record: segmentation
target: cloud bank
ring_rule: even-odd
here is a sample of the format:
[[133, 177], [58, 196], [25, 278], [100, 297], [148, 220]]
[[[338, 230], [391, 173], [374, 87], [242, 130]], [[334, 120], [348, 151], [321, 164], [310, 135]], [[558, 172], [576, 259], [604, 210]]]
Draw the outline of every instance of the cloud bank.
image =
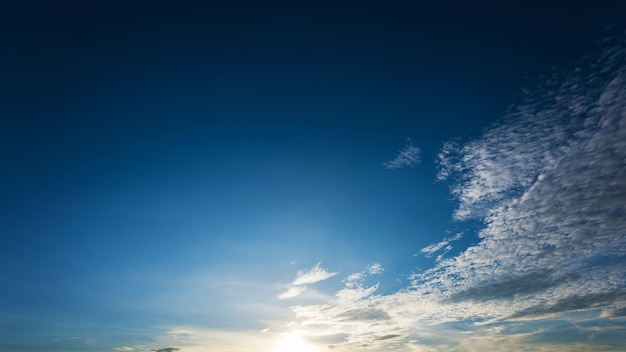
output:
[[[328, 304], [294, 306], [293, 310], [305, 326], [318, 336], [341, 336], [341, 342], [333, 347], [372, 349], [393, 347], [409, 351], [429, 345], [428, 325], [449, 326], [455, 324], [511, 324], [515, 321], [544, 319], [582, 312], [592, 313], [593, 319], [617, 318], [625, 316], [626, 303], [626, 46], [622, 37], [600, 53], [588, 56], [571, 70], [554, 73], [545, 85], [526, 92], [522, 103], [513, 107], [500, 122], [489, 127], [480, 138], [464, 143], [446, 142], [438, 156], [439, 180], [451, 183], [451, 194], [459, 201], [453, 217], [458, 220], [477, 219], [485, 224], [478, 234], [480, 241], [455, 257], [441, 260], [432, 268], [411, 276], [412, 284], [397, 292], [385, 295], [376, 294], [379, 285], [363, 286], [364, 273], [353, 274], [344, 280], [345, 285]], [[396, 158], [385, 165], [389, 169], [414, 165], [420, 152], [409, 144]], [[446, 238], [440, 242], [422, 249], [421, 253], [431, 255], [446, 248], [454, 238]], [[458, 340], [451, 345], [438, 346], [436, 350], [464, 350]], [[521, 340], [531, 339], [534, 333], [515, 335]], [[588, 346], [583, 343], [575, 348], [585, 350]], [[564, 351], [573, 346], [562, 345]], [[483, 338], [490, 330], [483, 330]], [[623, 325], [616, 330], [624, 331]]]

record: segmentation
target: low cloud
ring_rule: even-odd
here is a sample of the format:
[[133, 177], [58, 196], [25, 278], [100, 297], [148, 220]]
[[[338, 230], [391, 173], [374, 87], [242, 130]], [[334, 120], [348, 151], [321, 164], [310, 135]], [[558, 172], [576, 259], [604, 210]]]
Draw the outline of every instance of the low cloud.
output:
[[504, 276], [492, 281], [480, 282], [469, 287], [456, 292], [450, 295], [444, 302], [449, 303], [457, 303], [465, 301], [482, 302], [493, 300], [509, 300], [539, 292], [543, 292], [547, 290], [572, 281], [578, 278], [578, 275], [574, 274], [559, 276], [552, 270], [540, 270], [513, 276]]
[[[162, 335], [155, 337], [156, 342], [163, 346], [179, 346], [177, 350], [172, 347], [150, 350], [153, 352], [168, 352], [177, 351], [194, 352], [217, 351], [259, 352], [258, 351], [272, 350], [280, 336], [280, 330], [285, 331], [285, 326], [283, 324], [264, 331], [257, 329], [212, 329], [194, 326], [181, 326], [173, 327]], [[140, 349], [143, 351], [149, 351], [145, 349]]]
[[340, 313], [338, 316], [339, 319], [346, 321], [354, 321], [377, 320], [387, 320], [391, 317], [384, 311], [379, 309], [371, 308], [362, 308], [360, 309], [355, 309]]
[[[619, 303], [626, 303], [626, 290], [622, 290], [615, 292], [607, 292], [576, 296], [572, 296], [559, 299], [554, 302], [543, 302], [539, 304], [522, 310], [504, 319], [529, 318], [574, 311], [609, 306]], [[619, 310], [612, 311], [617, 315], [620, 313]]]
[[375, 340], [386, 340], [400, 337], [403, 335], [393, 334], [389, 334], [391, 335], [387, 335], [375, 338]]

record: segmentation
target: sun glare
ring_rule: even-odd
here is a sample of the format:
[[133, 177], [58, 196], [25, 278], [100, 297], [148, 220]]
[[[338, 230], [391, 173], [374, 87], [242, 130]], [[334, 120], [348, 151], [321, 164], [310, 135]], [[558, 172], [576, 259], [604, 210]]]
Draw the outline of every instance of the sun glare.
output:
[[302, 341], [302, 338], [298, 334], [291, 332], [287, 333], [281, 334], [282, 339], [278, 343], [274, 351], [275, 352], [314, 352], [316, 351], [314, 347]]

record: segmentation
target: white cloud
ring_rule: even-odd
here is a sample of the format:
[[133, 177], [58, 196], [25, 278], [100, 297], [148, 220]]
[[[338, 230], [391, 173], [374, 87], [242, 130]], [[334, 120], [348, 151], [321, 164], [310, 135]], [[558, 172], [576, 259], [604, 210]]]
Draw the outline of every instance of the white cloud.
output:
[[394, 159], [387, 162], [383, 163], [383, 166], [388, 169], [397, 169], [407, 167], [414, 167], [420, 163], [420, 158], [421, 150], [413, 145], [411, 140], [409, 138], [406, 145], [399, 151], [397, 155]]
[[306, 290], [306, 286], [292, 286], [294, 287], [290, 287], [287, 291], [283, 293], [278, 296], [279, 299], [289, 299], [297, 296], [301, 293]]
[[123, 347], [118, 347], [112, 348], [113, 350], [120, 351], [131, 351], [135, 350], [134, 348], [125, 346], [121, 346]]
[[303, 270], [298, 272], [297, 276], [291, 284], [288, 290], [278, 295], [278, 299], [288, 299], [293, 298], [297, 296], [306, 290], [307, 284], [311, 284], [328, 279], [336, 275], [336, 272], [329, 272], [322, 268], [320, 262], [312, 268], [307, 270]]
[[369, 266], [368, 266], [367, 270], [369, 275], [381, 274], [384, 270], [381, 264], [379, 263], [375, 263]]
[[[623, 49], [610, 51], [592, 65], [589, 73], [580, 72], [563, 78], [555, 77], [547, 86], [528, 95], [527, 104], [518, 106], [499, 124], [493, 126], [479, 139], [463, 145], [446, 144], [441, 154], [441, 176], [456, 179], [451, 190], [460, 202], [455, 216], [460, 219], [475, 217], [482, 218], [486, 225], [479, 235], [482, 240], [457, 257], [444, 261], [436, 267], [415, 277], [416, 287], [436, 286], [441, 294], [457, 302], [483, 300], [493, 291], [495, 299], [517, 300], [513, 303], [480, 316], [524, 317], [547, 315], [588, 308], [621, 300], [625, 272], [623, 265], [626, 254], [626, 201], [626, 69], [621, 63], [626, 54]], [[441, 243], [425, 249], [434, 250], [444, 247]], [[537, 289], [533, 292], [525, 291], [524, 285]], [[597, 66], [604, 69], [601, 75], [596, 70]]]
[[299, 285], [310, 284], [325, 280], [336, 275], [336, 272], [329, 272], [322, 268], [321, 267], [321, 263], [319, 263], [312, 268], [308, 270], [304, 270], [299, 272], [296, 278], [292, 284], [295, 285]]
[[[432, 325], [452, 324], [474, 321], [477, 331], [487, 332], [484, 322], [512, 328], [516, 321], [542, 319], [596, 310], [595, 320], [623, 316], [626, 302], [626, 121], [626, 49], [621, 42], [617, 48], [610, 48], [567, 75], [555, 74], [546, 85], [528, 93], [523, 104], [517, 106], [500, 122], [487, 129], [482, 137], [467, 143], [447, 142], [439, 155], [439, 179], [452, 181], [451, 192], [460, 202], [454, 216], [459, 220], [477, 218], [485, 224], [478, 234], [480, 241], [455, 257], [439, 260], [433, 268], [414, 275], [410, 286], [391, 294], [377, 294], [378, 285], [364, 287], [365, 270], [344, 278], [345, 287], [335, 294], [334, 299], [324, 304], [294, 306], [293, 310], [302, 323], [320, 336], [343, 336], [340, 342], [333, 344], [340, 350], [341, 346], [376, 350], [393, 346], [406, 351], [434, 348], [445, 351], [498, 350], [506, 340], [494, 336], [450, 340], [439, 345], [425, 343], [430, 337], [423, 334]], [[593, 349], [583, 340], [572, 344], [533, 345], [535, 350]], [[458, 235], [424, 248], [420, 252], [429, 255], [448, 251], [451, 241], [458, 239]], [[529, 343], [531, 333], [514, 334], [519, 343]], [[617, 350], [616, 345], [606, 345], [606, 350]]]
[[427, 257], [431, 256], [435, 253], [443, 249], [444, 249], [444, 254], [448, 252], [452, 248], [449, 244], [453, 241], [459, 240], [462, 236], [462, 233], [459, 233], [454, 236], [445, 238], [441, 241], [423, 248], [420, 251], [421, 253], [425, 253]]

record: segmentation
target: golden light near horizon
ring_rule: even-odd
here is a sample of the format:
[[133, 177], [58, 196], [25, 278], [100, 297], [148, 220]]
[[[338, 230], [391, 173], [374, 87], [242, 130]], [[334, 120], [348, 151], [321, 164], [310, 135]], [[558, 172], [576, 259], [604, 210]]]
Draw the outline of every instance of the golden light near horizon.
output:
[[289, 332], [281, 334], [281, 340], [277, 343], [276, 347], [272, 352], [316, 352], [317, 350], [315, 347], [309, 344], [305, 343], [299, 334], [294, 332]]

